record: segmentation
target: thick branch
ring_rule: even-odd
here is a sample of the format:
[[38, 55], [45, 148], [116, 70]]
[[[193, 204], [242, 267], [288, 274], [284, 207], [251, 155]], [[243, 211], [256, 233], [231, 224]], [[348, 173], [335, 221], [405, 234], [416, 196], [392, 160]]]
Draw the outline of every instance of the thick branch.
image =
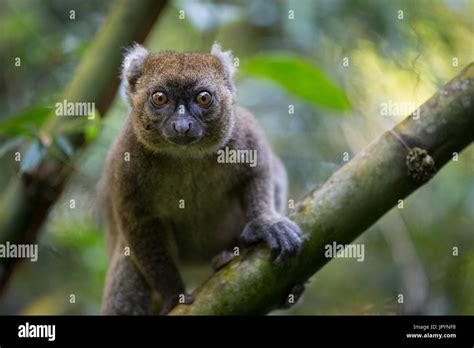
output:
[[352, 241], [394, 206], [399, 201], [427, 182], [414, 178], [430, 174], [430, 160], [425, 156], [421, 163], [425, 165], [425, 171], [408, 173], [407, 158], [410, 148], [420, 148], [410, 152], [410, 156], [418, 154], [418, 159], [423, 159], [422, 148], [432, 156], [437, 171], [452, 157], [454, 152], [459, 152], [474, 140], [474, 63], [472, 63], [421, 107], [419, 117], [411, 115], [389, 132], [385, 133], [368, 146], [350, 162], [338, 171], [320, 188], [312, 192], [301, 202], [292, 218], [298, 222], [308, 236], [301, 253], [290, 265], [276, 266], [267, 261], [268, 252], [262, 248], [250, 250], [215, 274], [193, 293], [197, 299], [193, 305], [179, 305], [169, 314], [176, 315], [189, 315], [193, 314], [212, 315], [264, 314], [281, 304], [293, 285], [303, 283], [330, 260], [324, 256], [325, 245], [335, 242], [345, 244]]
[[[60, 101], [95, 103], [102, 116], [107, 111], [117, 91], [119, 68], [124, 50], [134, 42], [143, 42], [158, 16], [164, 8], [166, 1], [144, 0], [139, 1], [129, 0], [118, 0], [98, 32], [75, 72]], [[21, 177], [13, 179], [0, 201], [0, 228], [1, 240], [13, 243], [29, 243], [33, 242], [49, 211], [59, 196], [69, 175], [72, 171], [73, 163], [67, 163], [48, 156], [32, 171]], [[63, 128], [71, 129], [71, 122], [79, 122], [79, 118], [55, 117], [53, 113], [42, 131], [46, 134], [59, 134]], [[0, 292], [3, 291], [15, 265], [19, 259], [3, 258], [0, 262]], [[76, 152], [85, 145], [84, 135], [80, 131], [69, 138]]]

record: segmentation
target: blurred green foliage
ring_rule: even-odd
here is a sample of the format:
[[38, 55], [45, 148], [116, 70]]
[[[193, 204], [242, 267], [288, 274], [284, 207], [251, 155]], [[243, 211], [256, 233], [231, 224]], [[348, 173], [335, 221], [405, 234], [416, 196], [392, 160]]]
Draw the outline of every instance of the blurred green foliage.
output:
[[[474, 2], [470, 0], [357, 0], [199, 1], [175, 0], [168, 7], [145, 43], [150, 50], [208, 51], [214, 39], [220, 41], [224, 49], [232, 49], [243, 65], [237, 75], [238, 103], [252, 111], [261, 122], [276, 152], [283, 158], [289, 173], [291, 186], [290, 199], [298, 200], [309, 190], [320, 185], [344, 163], [344, 153], [351, 157], [382, 133], [400, 121], [405, 115], [381, 116], [380, 105], [389, 101], [420, 104], [474, 58]], [[474, 150], [472, 146], [461, 154], [457, 162], [452, 161], [427, 185], [405, 200], [403, 209], [394, 209], [355, 242], [365, 244], [366, 256], [364, 263], [348, 259], [334, 259], [311, 279], [301, 303], [289, 310], [275, 313], [310, 314], [400, 314], [409, 312], [451, 314], [474, 314]], [[113, 6], [113, 1], [3, 0], [0, 4], [0, 54], [3, 63], [0, 72], [0, 187], [4, 188], [20, 168], [14, 157], [15, 150], [25, 151], [29, 143], [40, 144], [44, 137], [51, 139], [62, 157], [72, 155], [67, 143], [56, 135], [37, 134], [38, 128], [52, 109], [103, 19]], [[106, 261], [105, 243], [95, 193], [107, 150], [120, 128], [127, 113], [127, 105], [118, 96], [103, 122], [97, 118], [80, 124], [73, 122], [65, 134], [84, 126], [92, 145], [77, 155], [74, 174], [61, 198], [55, 206], [41, 235], [38, 263], [25, 261], [12, 278], [9, 290], [0, 300], [0, 314], [95, 314], [99, 312]], [[192, 288], [200, 283], [199, 275], [211, 273], [209, 267], [185, 272], [185, 278]], [[396, 303], [398, 294], [404, 294], [405, 304]], [[178, 10], [185, 10], [185, 20], [178, 19]], [[452, 256], [452, 247], [459, 247], [459, 256]], [[21, 67], [14, 66], [16, 57], [21, 57]], [[75, 10], [75, 20], [69, 19], [70, 10]], [[70, 209], [70, 199], [75, 199], [76, 208]], [[288, 105], [294, 105], [294, 114], [289, 113]], [[294, 19], [289, 19], [289, 10], [294, 11]], [[71, 293], [75, 295], [75, 303], [70, 302]], [[349, 66], [341, 64], [346, 56]]]
[[46, 121], [48, 117], [51, 113], [52, 108], [45, 106], [35, 106], [35, 107], [28, 109], [17, 114], [7, 118], [0, 123], [0, 134], [13, 135], [33, 135], [37, 133], [41, 125]]
[[317, 105], [321, 105], [340, 110], [348, 109], [350, 105], [344, 92], [331, 81], [317, 66], [310, 62], [292, 54], [286, 53], [273, 53], [271, 54], [261, 54], [251, 57], [246, 63], [244, 67], [244, 71], [251, 75], [275, 81], [288, 91], [294, 95]]

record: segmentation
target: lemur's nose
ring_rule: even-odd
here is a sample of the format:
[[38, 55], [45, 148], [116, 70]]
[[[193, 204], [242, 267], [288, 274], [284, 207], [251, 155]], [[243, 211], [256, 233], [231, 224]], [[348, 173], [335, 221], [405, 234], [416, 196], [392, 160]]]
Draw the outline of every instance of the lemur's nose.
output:
[[173, 121], [172, 125], [174, 130], [178, 136], [185, 136], [190, 130], [192, 126], [192, 122], [184, 118], [180, 118], [175, 121]]

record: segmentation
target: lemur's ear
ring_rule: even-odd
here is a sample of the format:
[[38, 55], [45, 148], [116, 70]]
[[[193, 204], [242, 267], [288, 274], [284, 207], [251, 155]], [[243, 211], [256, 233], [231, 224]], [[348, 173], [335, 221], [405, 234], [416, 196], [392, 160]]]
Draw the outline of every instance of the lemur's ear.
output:
[[230, 90], [235, 94], [235, 87], [233, 79], [233, 76], [236, 70], [233, 60], [233, 56], [230, 50], [226, 51], [222, 51], [220, 44], [216, 41], [212, 46], [211, 50], [211, 54], [218, 58], [222, 65], [224, 69], [224, 73]]
[[138, 79], [143, 73], [143, 67], [145, 59], [148, 57], [149, 53], [144, 47], [138, 44], [136, 44], [129, 48], [126, 53], [122, 65], [121, 77], [124, 88], [127, 93], [134, 92], [136, 83]]

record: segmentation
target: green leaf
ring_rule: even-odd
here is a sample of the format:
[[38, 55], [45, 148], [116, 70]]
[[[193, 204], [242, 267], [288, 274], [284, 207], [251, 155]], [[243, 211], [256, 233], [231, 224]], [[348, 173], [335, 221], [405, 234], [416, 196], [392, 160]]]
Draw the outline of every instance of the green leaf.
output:
[[50, 107], [40, 106], [34, 106], [34, 107], [15, 115], [8, 118], [1, 122], [0, 123], [0, 134], [15, 135], [19, 135], [27, 133], [29, 134], [33, 133], [45, 122], [52, 110]]
[[20, 170], [22, 172], [26, 172], [30, 170], [36, 166], [43, 158], [47, 154], [47, 149], [44, 147], [39, 139], [34, 139], [28, 147], [21, 161]]
[[343, 90], [336, 85], [326, 74], [313, 63], [309, 61], [289, 53], [266, 53], [257, 55], [249, 59], [244, 65], [243, 69], [249, 74], [276, 82], [286, 89], [290, 93], [304, 100], [317, 105], [322, 105], [333, 109], [342, 110], [346, 110], [350, 108], [350, 104], [346, 95]]
[[23, 140], [23, 138], [22, 136], [18, 136], [7, 140], [6, 142], [1, 145], [0, 146], [0, 158], [4, 156], [7, 152], [15, 148], [21, 144]]

